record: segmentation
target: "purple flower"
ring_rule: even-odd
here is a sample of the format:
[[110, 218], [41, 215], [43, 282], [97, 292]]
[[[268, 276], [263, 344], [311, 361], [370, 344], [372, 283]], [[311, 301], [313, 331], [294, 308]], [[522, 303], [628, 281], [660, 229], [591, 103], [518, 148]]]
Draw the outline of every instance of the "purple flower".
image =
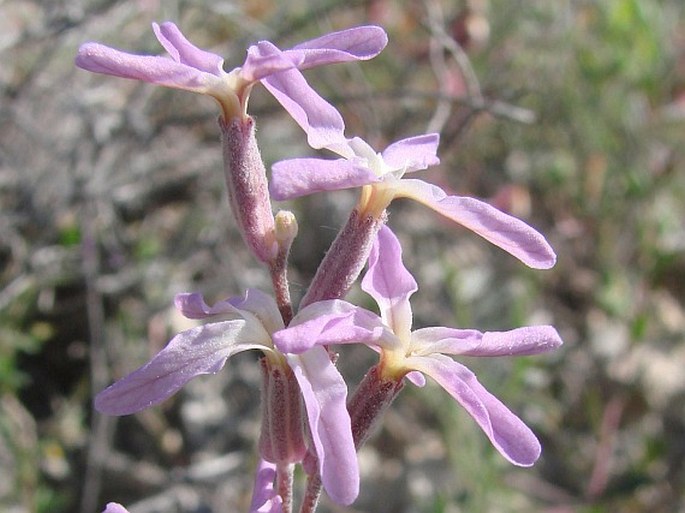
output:
[[93, 42], [83, 44], [78, 50], [76, 65], [88, 71], [148, 82], [168, 87], [191, 91], [212, 96], [220, 103], [225, 119], [245, 115], [250, 92], [254, 84], [261, 81], [310, 136], [310, 143], [322, 145], [332, 143], [342, 137], [343, 123], [338, 112], [310, 88], [298, 70], [329, 64], [358, 60], [367, 60], [378, 54], [387, 45], [387, 37], [382, 28], [374, 26], [363, 26], [332, 33], [297, 45], [290, 50], [282, 51], [270, 42], [263, 41], [249, 47], [244, 64], [227, 73], [224, 69], [224, 61], [221, 56], [200, 49], [189, 42], [174, 23], [166, 22], [160, 25], [153, 23], [154, 34], [170, 56], [134, 55]]
[[515, 465], [530, 466], [538, 459], [541, 450], [539, 443], [532, 431], [503, 404], [483, 387], [470, 370], [450, 357], [454, 355], [481, 356], [533, 355], [557, 348], [562, 342], [556, 330], [550, 326], [525, 327], [504, 332], [488, 332], [440, 327], [430, 327], [412, 331], [412, 314], [409, 298], [417, 289], [417, 283], [402, 263], [400, 243], [389, 228], [382, 227], [371, 251], [368, 271], [362, 281], [362, 289], [373, 297], [380, 309], [380, 317], [368, 311], [340, 300], [323, 301], [304, 309], [293, 320], [289, 328], [276, 332], [273, 336], [274, 344], [282, 351], [298, 354], [320, 345], [363, 343], [381, 352], [379, 367], [384, 379], [399, 380], [406, 375], [414, 384], [421, 385], [425, 382], [424, 374], [430, 376], [467, 410], [502, 455]]
[[437, 150], [439, 141], [439, 134], [428, 134], [398, 141], [387, 147], [382, 153], [378, 153], [360, 138], [349, 139], [346, 144], [335, 143], [327, 148], [344, 157], [336, 160], [327, 160], [315, 158], [300, 158], [281, 161], [273, 165], [270, 191], [274, 200], [287, 200], [318, 192], [358, 187], [362, 188], [357, 208], [362, 215], [370, 215], [377, 218], [395, 198], [409, 198], [417, 201], [469, 229], [513, 255], [532, 268], [545, 269], [552, 267], [556, 261], [555, 253], [542, 235], [524, 222], [501, 211], [482, 201], [470, 197], [450, 196], [438, 187], [419, 179], [403, 178], [406, 174], [438, 164]]
[[289, 367], [297, 380], [304, 400], [312, 440], [319, 460], [321, 477], [325, 488], [333, 500], [342, 504], [350, 504], [357, 497], [359, 485], [358, 467], [351, 432], [350, 419], [346, 409], [347, 388], [343, 379], [330, 360], [326, 350], [318, 347], [299, 355], [281, 353], [273, 346], [271, 334], [285, 328], [274, 298], [251, 288], [243, 298], [232, 298], [208, 307], [200, 294], [178, 294], [174, 303], [185, 317], [192, 319], [218, 318], [222, 319], [186, 330], [173, 337], [166, 347], [144, 365], [98, 394], [94, 404], [98, 411], [111, 415], [125, 415], [134, 413], [159, 403], [171, 396], [195, 376], [219, 372], [229, 357], [245, 350], [259, 349], [274, 366]]

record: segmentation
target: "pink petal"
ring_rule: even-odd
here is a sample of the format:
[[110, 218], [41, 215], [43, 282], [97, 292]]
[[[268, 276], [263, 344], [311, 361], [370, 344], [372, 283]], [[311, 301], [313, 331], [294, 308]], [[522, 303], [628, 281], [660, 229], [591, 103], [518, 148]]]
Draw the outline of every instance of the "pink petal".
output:
[[387, 147], [382, 153], [382, 158], [389, 168], [394, 169], [406, 169], [405, 173], [423, 169], [440, 163], [437, 153], [439, 142], [439, 134], [433, 133], [409, 138], [398, 141]]
[[198, 375], [218, 372], [224, 365], [227, 358], [239, 352], [251, 349], [269, 349], [259, 342], [265, 336], [244, 320], [232, 320], [204, 325], [181, 332], [172, 339], [169, 344], [146, 364], [110, 386], [96, 396], [94, 405], [98, 411], [111, 415], [126, 415], [134, 413], [159, 403], [171, 396], [190, 380]]
[[330, 300], [310, 304], [298, 313], [287, 328], [273, 334], [272, 339], [274, 344], [281, 352], [299, 354], [315, 346], [359, 343], [390, 348], [396, 347], [399, 343], [394, 335], [387, 330], [378, 316], [371, 312], [341, 300]]
[[291, 199], [322, 191], [331, 191], [357, 187], [381, 181], [372, 171], [365, 167], [356, 166], [350, 161], [344, 159], [330, 160], [311, 158], [287, 159], [276, 163], [272, 167], [272, 177], [270, 183], [270, 191], [273, 199], [279, 201]]
[[107, 504], [105, 510], [101, 513], [129, 513], [128, 510], [118, 503], [111, 502]]
[[407, 373], [405, 377], [413, 384], [418, 387], [424, 387], [426, 383], [425, 376], [421, 373], [417, 371], [412, 371]]
[[413, 331], [411, 335], [411, 348], [414, 354], [421, 355], [430, 355], [435, 353], [454, 354], [466, 354], [482, 345], [483, 334], [479, 331], [471, 329], [457, 329], [445, 327], [429, 327]]
[[521, 466], [532, 466], [539, 457], [541, 450], [540, 443], [530, 429], [502, 403], [482, 386], [470, 370], [446, 356], [437, 355], [408, 358], [406, 364], [431, 376], [458, 402], [462, 405], [478, 424], [488, 437], [496, 449], [511, 463]]
[[449, 196], [440, 188], [420, 180], [403, 179], [396, 186], [396, 197], [408, 197], [420, 202], [439, 213], [473, 231], [495, 245], [505, 250], [532, 268], [541, 269], [551, 268], [556, 263], [556, 256], [552, 248], [542, 235], [524, 222], [500, 211], [486, 203], [473, 198], [456, 196]]
[[266, 330], [271, 333], [284, 327], [283, 320], [275, 300], [273, 297], [257, 289], [248, 289], [244, 297], [236, 297], [232, 298], [227, 301], [229, 303], [240, 311], [250, 313], [257, 317]]
[[160, 43], [167, 51], [175, 61], [199, 70], [216, 75], [220, 75], [223, 71], [223, 65], [224, 59], [220, 56], [216, 54], [208, 52], [197, 47], [188, 41], [175, 24], [171, 22], [165, 22], [160, 25], [153, 23], [153, 30]]
[[387, 44], [387, 35], [382, 28], [375, 26], [361, 26], [328, 34], [299, 44], [285, 52], [294, 54], [298, 53], [303, 55], [304, 59], [299, 68], [304, 69], [322, 65], [357, 60], [368, 60], [379, 54]]
[[[291, 116], [296, 123], [304, 130], [307, 135], [309, 145], [316, 148], [334, 147], [347, 144], [344, 135], [344, 122], [340, 113], [309, 86], [299, 70], [295, 69], [290, 69], [273, 74], [261, 79], [262, 83]], [[274, 45], [264, 43], [258, 47], [260, 55], [277, 55], [281, 53]]]
[[403, 264], [401, 247], [399, 241], [391, 230], [387, 226], [383, 226], [378, 233], [377, 238], [372, 247], [369, 259], [369, 268], [361, 283], [361, 288], [375, 299], [380, 309], [382, 319], [387, 326], [391, 327], [395, 334], [401, 338], [410, 334], [412, 320], [412, 313], [409, 298], [418, 288], [416, 281]]
[[425, 328], [417, 330], [412, 333], [412, 348], [416, 354], [428, 355], [432, 353], [483, 357], [500, 356], [520, 356], [535, 355], [553, 350], [562, 345], [562, 340], [554, 327], [545, 325], [524, 327], [502, 332], [488, 332], [482, 333], [478, 331], [438, 327]]
[[176, 307], [186, 318], [193, 319], [203, 319], [217, 315], [230, 314], [237, 318], [243, 317], [236, 307], [228, 301], [221, 301], [212, 306], [207, 305], [200, 293], [180, 293], [175, 296], [174, 301]]
[[96, 43], [85, 43], [79, 49], [75, 62], [77, 66], [88, 71], [124, 78], [133, 79], [173, 88], [188, 90], [195, 92], [203, 92], [207, 86], [207, 81], [205, 73], [184, 64], [179, 63], [165, 57], [136, 55], [124, 52]]
[[333, 501], [339, 504], [348, 505], [355, 500], [359, 492], [359, 469], [352, 435], [350, 418], [346, 406], [347, 388], [342, 377], [331, 362], [326, 349], [319, 347], [315, 347], [299, 356], [287, 355], [288, 362], [295, 374], [302, 392], [306, 408], [311, 435], [316, 451], [319, 463], [319, 470], [324, 488]]
[[276, 478], [276, 465], [266, 461], [261, 458], [256, 471], [252, 500], [249, 511], [249, 513], [282, 513], [282, 499], [276, 492], [274, 488], [274, 482]]
[[283, 321], [274, 298], [257, 289], [248, 289], [244, 297], [234, 297], [227, 300], [217, 302], [212, 306], [207, 305], [200, 293], [180, 293], [176, 295], [174, 300], [176, 308], [186, 317], [190, 319], [204, 319], [219, 315], [233, 319], [240, 318], [246, 318], [246, 314], [254, 315], [269, 332], [275, 331], [284, 328]]
[[291, 55], [286, 52], [283, 52], [270, 42], [266, 41], [262, 41], [254, 45], [249, 47], [247, 53], [247, 57], [240, 71], [242, 77], [249, 82], [260, 80], [270, 75], [278, 72], [296, 68], [302, 63], [304, 57], [300, 55]]

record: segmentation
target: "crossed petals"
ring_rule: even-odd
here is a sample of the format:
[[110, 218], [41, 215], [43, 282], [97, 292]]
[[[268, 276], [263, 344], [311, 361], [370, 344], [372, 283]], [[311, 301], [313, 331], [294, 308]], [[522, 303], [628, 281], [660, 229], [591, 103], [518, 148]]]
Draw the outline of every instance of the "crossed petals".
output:
[[364, 26], [336, 32], [299, 44], [289, 50], [282, 51], [268, 41], [262, 41], [250, 47], [243, 65], [227, 73], [224, 69], [224, 59], [219, 55], [200, 49], [187, 40], [175, 24], [166, 21], [160, 25], [153, 23], [153, 29], [158, 40], [170, 56], [153, 56], [132, 54], [92, 42], [80, 46], [76, 59], [76, 65], [88, 71], [143, 81], [167, 87], [186, 90], [214, 97], [220, 103], [225, 119], [245, 114], [251, 87], [260, 80], [299, 124], [306, 129], [312, 144], [333, 145], [344, 140], [344, 123], [338, 112], [309, 86], [299, 70], [330, 64], [369, 59], [380, 53], [387, 43], [387, 36], [381, 27]]
[[406, 375], [414, 383], [421, 384], [417, 371], [431, 377], [465, 408], [489, 438], [496, 449], [509, 461], [520, 466], [531, 466], [540, 455], [540, 444], [530, 429], [503, 404], [482, 386], [471, 371], [447, 355], [491, 356], [535, 355], [560, 347], [562, 342], [556, 330], [550, 326], [530, 326], [503, 332], [483, 332], [442, 327], [425, 328], [411, 331], [412, 318], [409, 298], [417, 289], [416, 283], [402, 263], [400, 243], [388, 227], [382, 227], [369, 257], [369, 269], [362, 282], [362, 288], [374, 298], [381, 312], [380, 317], [368, 311], [340, 300], [317, 303], [316, 315], [307, 312], [308, 307], [295, 317], [289, 327], [272, 335], [276, 347], [283, 352], [300, 353], [320, 345], [362, 343], [380, 350], [384, 370], [390, 378], [400, 379]]
[[[316, 347], [303, 354], [278, 354], [271, 339], [272, 333], [284, 327], [278, 308], [273, 298], [255, 289], [249, 289], [245, 296], [219, 302], [212, 306], [207, 305], [199, 294], [179, 294], [175, 301], [177, 307], [187, 318], [200, 319], [225, 318], [186, 330], [173, 337], [169, 344], [146, 364], [98, 394], [95, 400], [95, 408], [104, 414], [117, 415], [132, 414], [159, 403], [171, 396], [197, 375], [216, 373], [223, 368], [227, 359], [238, 352], [253, 349], [284, 359], [295, 374], [305, 404], [311, 436], [319, 462], [322, 481], [326, 490], [333, 500], [342, 504], [350, 504], [357, 497], [359, 490], [359, 473], [349, 417], [346, 407], [347, 386], [323, 347]], [[256, 511], [272, 511], [261, 504]], [[275, 503], [269, 503], [269, 508], [279, 506]]]
[[369, 212], [382, 212], [395, 198], [409, 198], [419, 202], [481, 236], [488, 241], [508, 252], [533, 269], [548, 269], [556, 263], [556, 255], [544, 236], [522, 221], [501, 211], [482, 201], [473, 198], [447, 195], [441, 188], [421, 180], [403, 178], [405, 174], [439, 164], [436, 154], [439, 140], [438, 134], [428, 134], [396, 141], [379, 154], [359, 138], [350, 139], [341, 150], [339, 144], [327, 148], [345, 157], [337, 160], [327, 160], [315, 158], [304, 158], [280, 161], [273, 165], [270, 189], [273, 198], [277, 200], [292, 199], [317, 192], [361, 187], [366, 191], [358, 207]]

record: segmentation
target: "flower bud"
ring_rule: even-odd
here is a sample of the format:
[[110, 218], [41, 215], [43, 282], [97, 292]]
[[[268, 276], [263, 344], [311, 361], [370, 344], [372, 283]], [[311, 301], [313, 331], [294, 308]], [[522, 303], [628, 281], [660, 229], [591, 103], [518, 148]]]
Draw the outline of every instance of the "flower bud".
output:
[[295, 216], [291, 211], [281, 210], [275, 215], [275, 237], [279, 244], [279, 246], [289, 248], [298, 233], [298, 224]]
[[229, 202], [240, 231], [247, 246], [257, 259], [267, 264], [273, 261], [278, 253], [278, 244], [275, 237], [274, 217], [272, 212], [265, 168], [257, 144], [254, 132], [254, 120], [249, 117], [244, 118], [234, 118], [227, 121], [220, 117], [219, 124], [221, 129], [225, 171]]

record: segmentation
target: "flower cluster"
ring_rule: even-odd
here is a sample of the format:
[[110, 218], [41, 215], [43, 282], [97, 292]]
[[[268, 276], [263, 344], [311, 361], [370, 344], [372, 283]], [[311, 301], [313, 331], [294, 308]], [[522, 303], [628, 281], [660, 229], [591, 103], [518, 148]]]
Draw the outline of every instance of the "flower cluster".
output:
[[[283, 50], [266, 40], [249, 47], [244, 64], [226, 73], [223, 58], [193, 46], [172, 22], [152, 26], [168, 56], [133, 55], [96, 43], [86, 43], [78, 50], [76, 65], [86, 70], [209, 95], [220, 105], [219, 124], [231, 210], [248, 249], [266, 267], [273, 281], [273, 296], [255, 289], [209, 306], [198, 293], [177, 294], [174, 304], [185, 317], [204, 322], [178, 334], [149, 362], [101, 392], [95, 399], [96, 410], [109, 415], [129, 415], [164, 401], [197, 375], [218, 373], [233, 354], [252, 349], [262, 352], [262, 427], [258, 446], [259, 454], [251, 512], [292, 512], [292, 476], [294, 464], [302, 464], [307, 477], [301, 512], [314, 512], [322, 486], [333, 501], [346, 505], [356, 500], [360, 485], [356, 451], [407, 381], [422, 386], [429, 375], [472, 416], [498, 451], [513, 464], [530, 467], [538, 458], [542, 447], [525, 423], [480, 384], [475, 375], [453, 356], [502, 356], [539, 354], [558, 347], [562, 341], [552, 326], [530, 326], [497, 333], [437, 326], [412, 330], [412, 312], [409, 298], [419, 287], [403, 263], [400, 242], [386, 224], [387, 209], [395, 198], [411, 198], [483, 237], [534, 269], [552, 268], [557, 257], [542, 235], [522, 221], [474, 198], [447, 195], [440, 187], [406, 175], [438, 164], [439, 134], [420, 135], [395, 142], [379, 153], [359, 137], [346, 138], [344, 121], [336, 109], [310, 87], [301, 72], [311, 67], [373, 58], [386, 46], [387, 36], [380, 27], [364, 26], [332, 33]], [[298, 232], [295, 216], [286, 210], [273, 214], [272, 202], [343, 188], [360, 188], [359, 199], [322, 262], [298, 308], [291, 303], [287, 275], [288, 252]], [[311, 147], [331, 151], [337, 159], [299, 158], [274, 163], [269, 183], [248, 110], [249, 93], [256, 84], [264, 85], [303, 130]], [[328, 348], [338, 344], [365, 344], [380, 355], [352, 395]], [[380, 315], [343, 300], [345, 295], [367, 265], [360, 287], [376, 301]], [[121, 505], [109, 502], [104, 512], [125, 513]]]

